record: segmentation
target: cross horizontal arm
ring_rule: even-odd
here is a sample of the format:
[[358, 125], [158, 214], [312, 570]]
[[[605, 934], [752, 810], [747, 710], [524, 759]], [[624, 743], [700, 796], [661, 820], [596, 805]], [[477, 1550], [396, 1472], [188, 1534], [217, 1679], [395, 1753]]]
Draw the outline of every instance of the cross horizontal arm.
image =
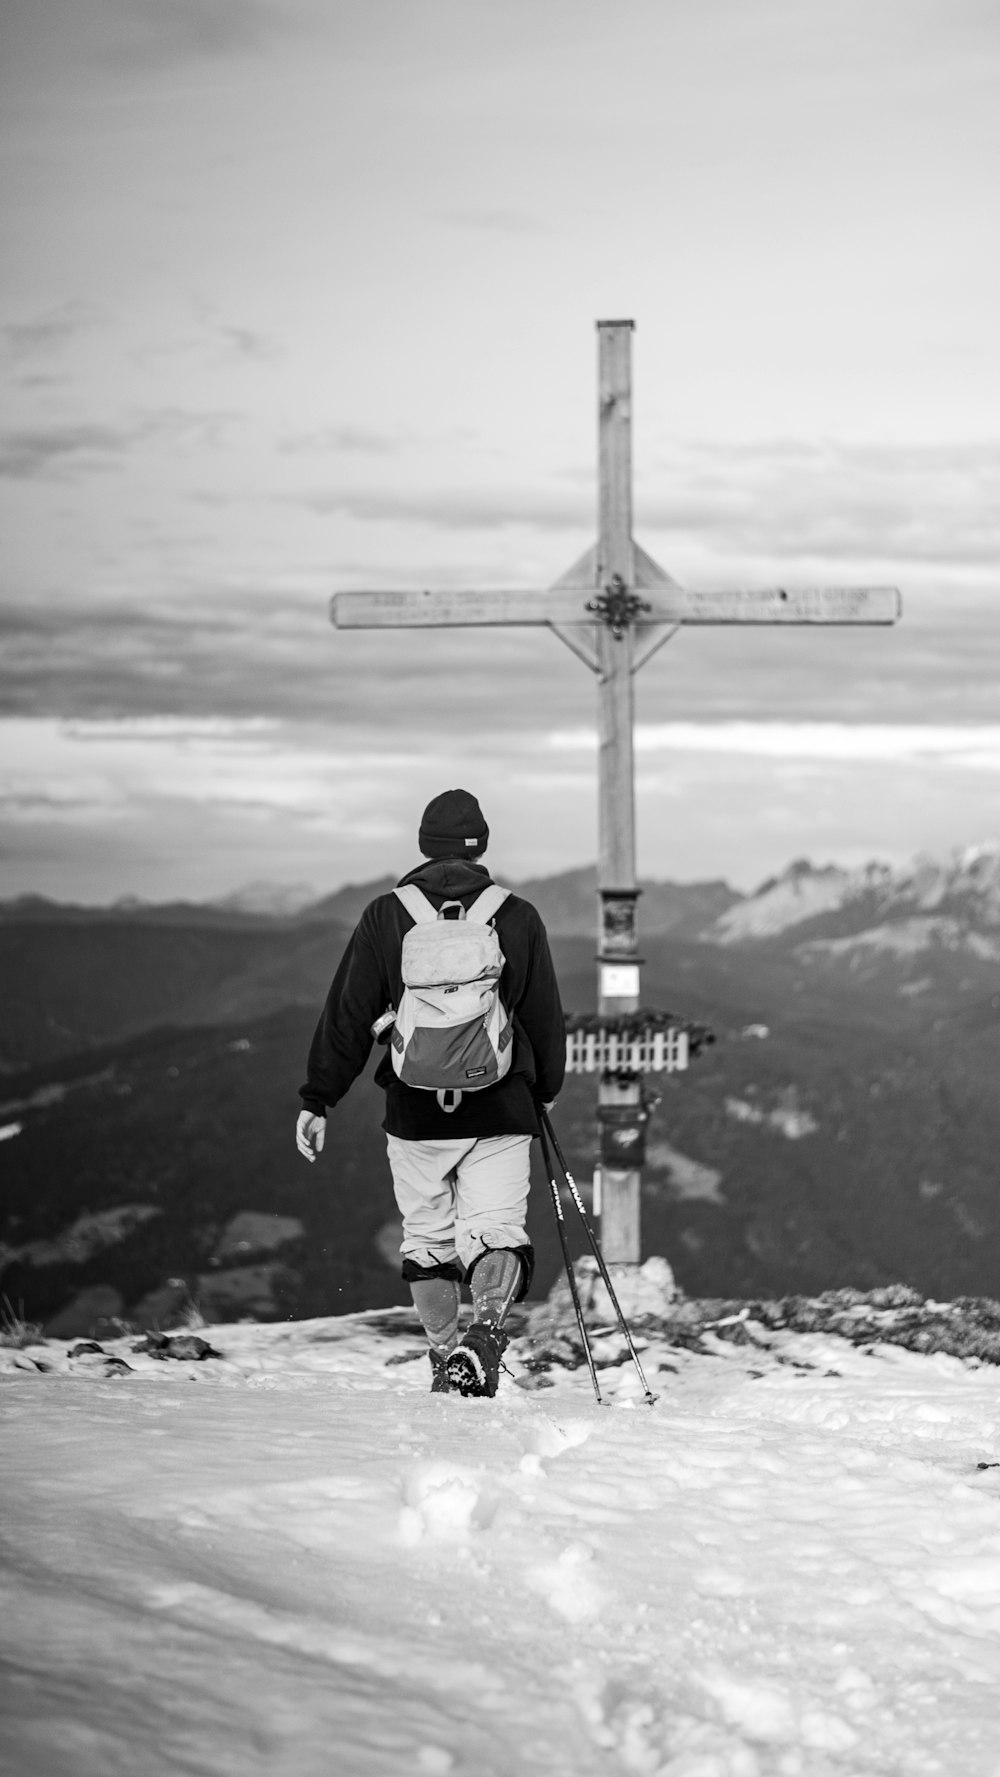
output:
[[[338, 628], [376, 628], [541, 625], [592, 625], [600, 619], [587, 607], [597, 588], [557, 586], [546, 590], [470, 591], [354, 591], [337, 593], [331, 601], [331, 619]], [[642, 627], [664, 623], [686, 625], [773, 624], [893, 624], [900, 615], [900, 595], [894, 587], [770, 588], [751, 590], [691, 591], [672, 584], [639, 588], [643, 607], [631, 620]]]
[[895, 624], [901, 613], [901, 598], [897, 587], [837, 587], [773, 588], [697, 591], [683, 590], [679, 597], [651, 598], [657, 609], [663, 608], [662, 619], [687, 625], [708, 624]]
[[489, 591], [354, 591], [337, 593], [331, 601], [331, 619], [338, 628], [443, 627], [447, 626], [545, 624], [551, 620], [567, 622], [595, 621], [584, 613], [588, 592], [556, 593], [541, 590]]

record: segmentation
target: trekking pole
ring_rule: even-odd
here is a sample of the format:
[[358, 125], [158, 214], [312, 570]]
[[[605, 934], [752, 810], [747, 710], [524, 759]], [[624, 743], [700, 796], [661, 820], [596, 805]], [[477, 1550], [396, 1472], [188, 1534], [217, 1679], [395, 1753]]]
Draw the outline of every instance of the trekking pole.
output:
[[[596, 1235], [572, 1174], [569, 1170], [548, 1113], [544, 1108], [540, 1106], [540, 1118], [543, 1131], [542, 1139], [544, 1147], [546, 1131], [550, 1138], [559, 1164], [564, 1174], [576, 1207], [583, 1223], [584, 1229], [625, 1338], [631, 1358], [644, 1391], [647, 1404], [653, 1405], [657, 1397], [650, 1390], [642, 1369], [632, 1336], [615, 1291]], [[554, 1190], [558, 1197], [558, 1186], [553, 1186]]]
[[558, 1184], [543, 1126], [539, 1128], [543, 1161], [549, 1181], [552, 1201], [562, 1253], [574, 1309], [594, 1391], [598, 1404], [603, 1404], [590, 1344], [585, 1324], [577, 1285], [570, 1256]]

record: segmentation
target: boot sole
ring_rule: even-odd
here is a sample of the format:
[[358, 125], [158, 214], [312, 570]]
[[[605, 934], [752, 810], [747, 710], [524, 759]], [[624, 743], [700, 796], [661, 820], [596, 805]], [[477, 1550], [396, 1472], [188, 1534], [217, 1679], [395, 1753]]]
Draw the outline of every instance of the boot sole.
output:
[[447, 1376], [453, 1390], [465, 1396], [492, 1398], [486, 1374], [477, 1353], [465, 1348], [458, 1348], [448, 1357], [446, 1369]]

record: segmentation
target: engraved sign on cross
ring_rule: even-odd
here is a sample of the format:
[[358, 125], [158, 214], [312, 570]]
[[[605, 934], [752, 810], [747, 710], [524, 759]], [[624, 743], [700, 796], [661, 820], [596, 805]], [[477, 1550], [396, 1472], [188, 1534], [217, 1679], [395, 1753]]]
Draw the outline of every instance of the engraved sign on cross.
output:
[[597, 542], [552, 587], [543, 590], [451, 591], [342, 591], [332, 597], [331, 618], [339, 629], [532, 625], [547, 626], [596, 674], [598, 688], [598, 1012], [604, 1026], [576, 1046], [582, 1065], [600, 1072], [598, 1116], [602, 1124], [601, 1239], [608, 1262], [640, 1262], [641, 1143], [615, 1165], [614, 1134], [644, 1121], [640, 1072], [678, 1065], [676, 1054], [654, 1016], [645, 1033], [630, 1030], [629, 1020], [641, 1007], [638, 943], [633, 740], [635, 674], [681, 627], [713, 625], [890, 625], [900, 617], [900, 593], [893, 586], [849, 586], [688, 591], [635, 544], [632, 533], [631, 320], [598, 321], [599, 451]]

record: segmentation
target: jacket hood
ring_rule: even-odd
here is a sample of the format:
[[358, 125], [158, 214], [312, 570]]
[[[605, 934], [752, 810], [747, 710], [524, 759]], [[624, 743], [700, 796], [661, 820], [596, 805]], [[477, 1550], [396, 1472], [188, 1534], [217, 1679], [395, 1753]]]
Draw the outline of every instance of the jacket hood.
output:
[[426, 860], [402, 878], [398, 886], [414, 884], [425, 894], [457, 898], [482, 892], [493, 881], [489, 871], [484, 865], [460, 858], [449, 858], [436, 860]]

